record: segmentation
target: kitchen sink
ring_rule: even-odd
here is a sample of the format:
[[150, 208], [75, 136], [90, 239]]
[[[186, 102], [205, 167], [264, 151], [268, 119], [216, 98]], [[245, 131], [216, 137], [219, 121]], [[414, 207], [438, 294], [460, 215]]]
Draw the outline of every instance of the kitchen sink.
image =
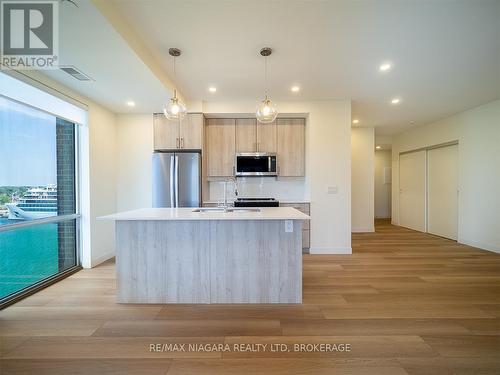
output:
[[235, 208], [231, 207], [226, 209], [221, 207], [204, 207], [206, 208], [201, 208], [193, 210], [192, 212], [196, 213], [211, 212], [226, 212], [235, 213], [242, 212], [240, 213], [249, 212], [260, 212], [261, 210], [257, 208]]

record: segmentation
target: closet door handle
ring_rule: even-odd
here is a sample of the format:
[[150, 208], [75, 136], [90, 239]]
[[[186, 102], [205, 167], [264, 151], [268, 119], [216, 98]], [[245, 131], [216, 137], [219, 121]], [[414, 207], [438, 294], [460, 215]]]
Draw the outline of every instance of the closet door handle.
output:
[[176, 148], [180, 148], [180, 144], [178, 136], [176, 139]]

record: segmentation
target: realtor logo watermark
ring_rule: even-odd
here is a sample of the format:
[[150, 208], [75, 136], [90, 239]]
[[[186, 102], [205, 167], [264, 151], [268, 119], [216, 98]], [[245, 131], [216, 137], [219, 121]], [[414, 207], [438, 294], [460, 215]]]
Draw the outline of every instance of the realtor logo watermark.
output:
[[1, 7], [1, 35], [0, 64], [2, 69], [14, 69], [18, 70], [25, 69], [56, 69], [58, 58], [58, 30], [58, 11], [59, 1], [21, 1], [5, 1], [0, 1]]

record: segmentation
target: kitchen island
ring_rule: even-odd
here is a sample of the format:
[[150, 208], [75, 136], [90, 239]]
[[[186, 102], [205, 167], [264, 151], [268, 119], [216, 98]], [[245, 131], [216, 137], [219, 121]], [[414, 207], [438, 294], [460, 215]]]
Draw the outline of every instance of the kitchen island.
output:
[[302, 222], [311, 218], [292, 207], [273, 207], [271, 208], [247, 209], [148, 208], [124, 212], [102, 217], [99, 219], [115, 221], [116, 241], [117, 296], [118, 303], [302, 303]]

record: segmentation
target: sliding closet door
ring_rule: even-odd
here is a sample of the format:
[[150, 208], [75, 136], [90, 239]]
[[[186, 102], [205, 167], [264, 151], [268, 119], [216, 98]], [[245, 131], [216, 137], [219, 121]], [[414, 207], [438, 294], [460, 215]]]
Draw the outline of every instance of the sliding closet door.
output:
[[426, 204], [426, 151], [424, 150], [400, 155], [400, 179], [399, 220], [401, 226], [420, 231], [425, 232], [426, 228], [425, 222], [426, 220], [426, 214], [425, 210]]
[[429, 233], [456, 240], [457, 238], [458, 198], [457, 194], [458, 184], [458, 146], [454, 145], [428, 150], [427, 161], [428, 159], [428, 231]]

